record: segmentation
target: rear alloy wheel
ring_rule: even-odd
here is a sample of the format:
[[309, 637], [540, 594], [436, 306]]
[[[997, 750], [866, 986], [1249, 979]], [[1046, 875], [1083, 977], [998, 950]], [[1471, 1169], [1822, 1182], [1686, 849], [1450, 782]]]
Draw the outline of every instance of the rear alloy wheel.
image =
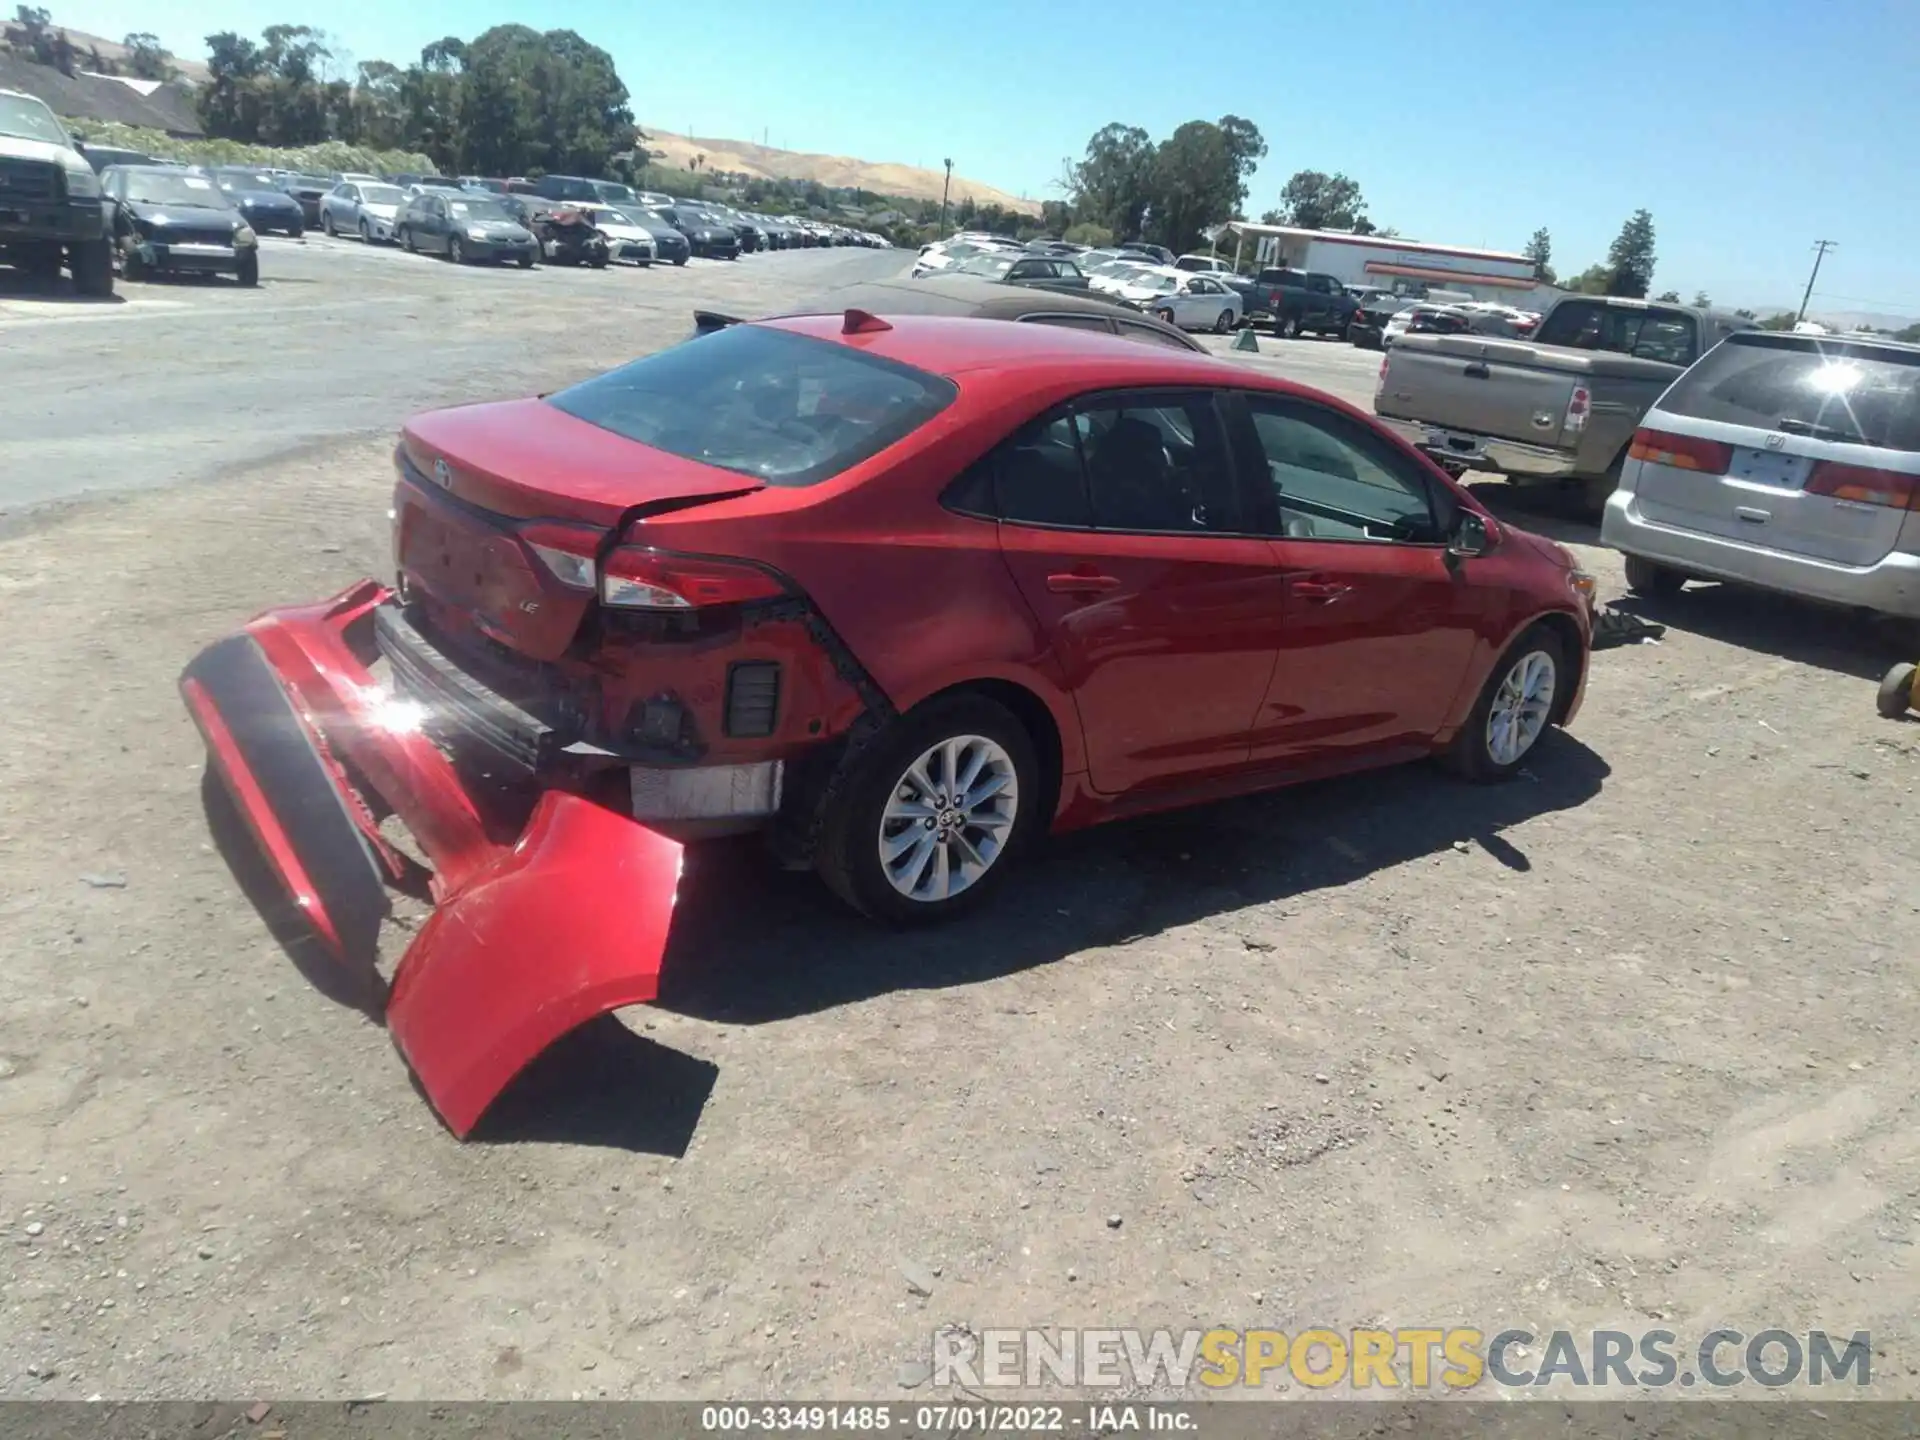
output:
[[359, 221], [358, 228], [359, 236], [363, 244], [370, 245], [374, 242], [368, 221], [363, 217]]
[[1502, 781], [1516, 774], [1554, 717], [1566, 668], [1561, 644], [1552, 631], [1538, 624], [1524, 633], [1497, 663], [1473, 709], [1445, 758], [1450, 768], [1475, 782]]
[[1629, 590], [1634, 594], [1650, 598], [1669, 599], [1679, 594], [1686, 582], [1686, 576], [1680, 572], [1640, 556], [1626, 555], [1624, 561], [1625, 578]]
[[464, 250], [459, 236], [453, 236], [449, 238], [446, 254], [448, 259], [456, 265], [464, 264], [465, 260]]
[[816, 864], [825, 882], [848, 903], [873, 918], [903, 925], [941, 920], [979, 901], [1008, 869], [1010, 854], [1022, 847], [1040, 821], [1039, 773], [1031, 739], [1015, 716], [988, 699], [962, 695], [909, 714], [881, 737], [829, 801]]
[[1216, 334], [1227, 334], [1235, 328], [1235, 317], [1231, 308], [1223, 308], [1218, 315], [1213, 328]]
[[[321, 226], [324, 235], [330, 238], [337, 238], [337, 229], [331, 211], [323, 210], [321, 214]], [[364, 239], [364, 220], [362, 224], [363, 236]]]
[[409, 227], [401, 227], [398, 237], [403, 249], [410, 254], [417, 253], [413, 232]]

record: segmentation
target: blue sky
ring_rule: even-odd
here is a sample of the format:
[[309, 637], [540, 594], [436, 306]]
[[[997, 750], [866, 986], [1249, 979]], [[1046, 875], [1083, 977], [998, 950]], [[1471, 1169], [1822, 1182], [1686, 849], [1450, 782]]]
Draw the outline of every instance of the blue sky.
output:
[[1295, 169], [1343, 170], [1361, 183], [1375, 221], [1422, 240], [1518, 250], [1538, 225], [1549, 227], [1562, 274], [1599, 260], [1627, 214], [1644, 205], [1656, 219], [1659, 263], [1654, 285], [1734, 304], [1796, 304], [1819, 237], [1839, 242], [1823, 268], [1814, 308], [1920, 315], [1920, 196], [1910, 151], [1920, 126], [1920, 4], [1910, 0], [1611, 0], [1601, 7], [1500, 0], [1213, 0], [1189, 11], [1130, 0], [984, 0], [934, 6], [854, 0], [727, 0], [727, 4], [518, 0], [335, 0], [306, 8], [220, 0], [87, 0], [52, 7], [57, 21], [112, 38], [145, 28], [178, 53], [203, 56], [205, 34], [228, 28], [253, 33], [275, 20], [319, 25], [357, 59], [411, 60], [431, 40], [504, 22], [573, 29], [613, 54], [642, 121], [701, 134], [934, 167], [951, 155], [959, 173], [1012, 192], [1051, 198], [1063, 162], [1110, 120], [1138, 124], [1159, 138], [1184, 120], [1237, 113], [1258, 123], [1271, 148], [1246, 202], [1256, 217]]

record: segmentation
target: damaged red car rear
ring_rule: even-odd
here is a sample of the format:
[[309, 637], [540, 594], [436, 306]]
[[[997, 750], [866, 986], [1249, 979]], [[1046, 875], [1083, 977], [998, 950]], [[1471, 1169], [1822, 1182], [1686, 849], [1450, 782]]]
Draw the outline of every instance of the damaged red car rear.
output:
[[1572, 717], [1584, 678], [1590, 584], [1560, 547], [1499, 525], [1424, 459], [1340, 403], [1214, 360], [1064, 328], [853, 312], [729, 327], [546, 397], [437, 412], [408, 424], [396, 453], [392, 584], [367, 581], [326, 602], [271, 611], [194, 659], [181, 684], [216, 771], [315, 935], [341, 965], [370, 975], [389, 887], [419, 877], [385, 822], [397, 820], [426, 859], [434, 910], [400, 962], [384, 1004], [392, 1035], [447, 1125], [464, 1136], [514, 1074], [567, 1029], [656, 994], [686, 841], [761, 828], [786, 863], [813, 867], [849, 904], [889, 922], [936, 918], [979, 900], [1035, 835], [1118, 815], [1438, 752], [1481, 779], [1514, 773], [1546, 727]]

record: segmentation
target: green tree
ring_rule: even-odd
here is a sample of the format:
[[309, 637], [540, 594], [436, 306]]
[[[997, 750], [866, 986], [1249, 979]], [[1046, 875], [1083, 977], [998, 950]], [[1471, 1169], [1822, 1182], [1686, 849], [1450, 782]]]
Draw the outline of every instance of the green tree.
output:
[[129, 72], [134, 78], [165, 82], [176, 78], [178, 73], [171, 55], [164, 49], [155, 35], [147, 32], [137, 32], [126, 35], [122, 43], [127, 52], [126, 63]]
[[1635, 211], [1624, 224], [1609, 249], [1606, 263], [1612, 274], [1606, 293], [1629, 298], [1645, 298], [1650, 289], [1655, 267], [1655, 230], [1650, 212], [1643, 208]]
[[1735, 311], [1737, 317], [1750, 321], [1756, 321], [1758, 318], [1757, 313], [1750, 309], [1742, 308]]
[[1920, 323], [1914, 323], [1894, 333], [1893, 338], [1898, 341], [1909, 343], [1920, 342]]
[[1152, 231], [1162, 243], [1177, 251], [1191, 249], [1199, 242], [1203, 228], [1235, 217], [1245, 196], [1245, 178], [1265, 148], [1256, 128], [1231, 116], [1226, 118], [1236, 129], [1231, 133], [1220, 123], [1192, 120], [1178, 127], [1155, 151], [1152, 179]]
[[1797, 316], [1792, 312], [1779, 312], [1758, 322], [1759, 328], [1771, 331], [1791, 331], [1797, 322]]
[[1280, 222], [1306, 229], [1328, 229], [1371, 233], [1372, 227], [1365, 217], [1366, 205], [1357, 182], [1340, 173], [1329, 175], [1323, 172], [1303, 170], [1293, 174], [1281, 191]]
[[1697, 289], [1691, 302], [1694, 307], [1704, 309], [1711, 308], [1711, 301], [1708, 293], [1701, 289]]
[[1103, 127], [1090, 138], [1083, 160], [1068, 164], [1065, 184], [1074, 214], [1081, 220], [1099, 225], [1119, 236], [1130, 237], [1138, 235], [1145, 214], [1153, 199], [1156, 151], [1147, 131], [1115, 122]]
[[1552, 248], [1549, 230], [1543, 226], [1534, 231], [1523, 252], [1527, 259], [1533, 263], [1536, 278], [1539, 282], [1550, 285], [1556, 283], [1556, 275], [1551, 262]]
[[1575, 276], [1560, 283], [1561, 287], [1574, 293], [1600, 295], [1611, 293], [1609, 288], [1614, 277], [1611, 266], [1601, 263], [1589, 267]]
[[1680, 304], [1680, 297], [1678, 291], [1668, 290], [1655, 297], [1658, 302], [1676, 304]]

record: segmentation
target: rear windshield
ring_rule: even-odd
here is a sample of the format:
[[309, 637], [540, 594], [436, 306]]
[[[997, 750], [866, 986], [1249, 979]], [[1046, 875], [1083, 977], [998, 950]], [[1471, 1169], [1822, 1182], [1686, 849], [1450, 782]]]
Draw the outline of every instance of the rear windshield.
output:
[[1743, 333], [1724, 341], [1681, 379], [1659, 403], [1664, 411], [1698, 418], [1903, 451], [1920, 451], [1920, 354], [1779, 335]]
[[839, 345], [757, 325], [743, 323], [682, 343], [550, 396], [548, 402], [570, 415], [661, 451], [784, 486], [813, 485], [856, 465], [919, 428], [953, 401], [957, 388], [946, 379]]
[[1536, 343], [1623, 354], [1681, 366], [1690, 365], [1697, 356], [1693, 317], [1683, 312], [1609, 305], [1603, 301], [1564, 302], [1554, 308], [1535, 337]]

